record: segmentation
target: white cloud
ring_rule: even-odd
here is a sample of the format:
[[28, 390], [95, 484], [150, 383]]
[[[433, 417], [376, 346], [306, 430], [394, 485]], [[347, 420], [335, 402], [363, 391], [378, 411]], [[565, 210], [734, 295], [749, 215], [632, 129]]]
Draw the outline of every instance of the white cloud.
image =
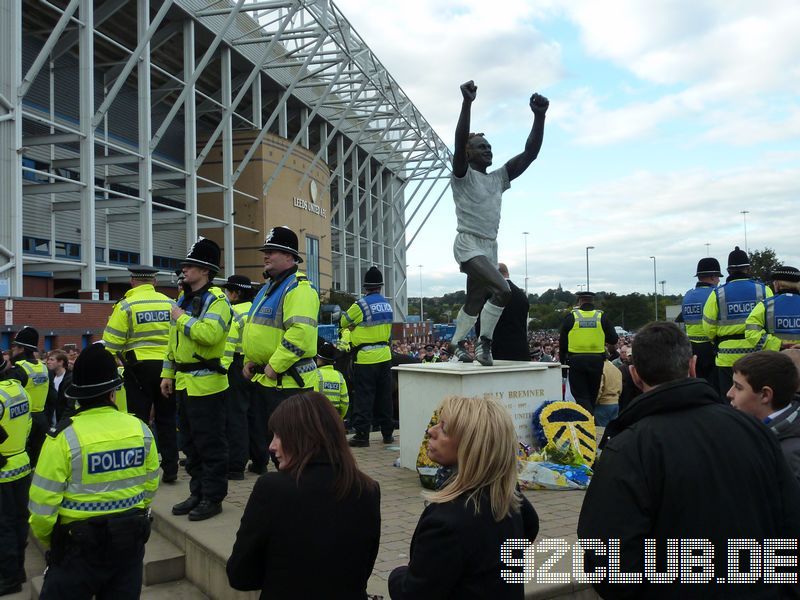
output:
[[744, 135], [737, 127], [721, 127], [707, 119], [720, 111], [758, 114], [775, 110], [773, 94], [797, 94], [800, 90], [800, 4], [791, 0], [770, 0], [760, 2], [709, 0], [677, 2], [641, 2], [637, 0], [612, 0], [600, 3], [590, 0], [564, 2], [563, 11], [579, 28], [586, 51], [593, 57], [609, 61], [653, 86], [656, 94], [660, 86], [679, 86], [679, 90], [666, 89], [662, 96], [650, 101], [638, 101], [610, 107], [614, 100], [607, 101], [605, 106], [593, 99], [593, 90], [575, 90], [559, 111], [566, 116], [561, 124], [582, 144], [595, 145], [640, 138], [679, 115], [700, 122], [699, 132], [710, 127], [703, 139], [739, 144], [790, 138], [796, 135], [796, 125], [791, 114], [780, 118], [762, 119]]
[[541, 15], [542, 7], [525, 0], [508, 0], [499, 5], [481, 0], [409, 0], [402, 3], [378, 2], [367, 0], [339, 0], [336, 4], [442, 138], [450, 144], [460, 105], [460, 83], [474, 79], [479, 89], [473, 112], [473, 124], [480, 130], [491, 130], [508, 125], [506, 117], [509, 110], [526, 110], [530, 94], [551, 84], [560, 77], [561, 47], [556, 41], [546, 39], [533, 24], [535, 16]]

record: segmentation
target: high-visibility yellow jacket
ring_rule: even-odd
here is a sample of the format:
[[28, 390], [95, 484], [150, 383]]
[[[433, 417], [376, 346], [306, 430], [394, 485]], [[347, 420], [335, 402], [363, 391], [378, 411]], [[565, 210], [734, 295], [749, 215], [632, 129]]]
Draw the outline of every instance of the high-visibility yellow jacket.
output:
[[349, 398], [347, 385], [342, 374], [331, 365], [326, 365], [317, 368], [317, 381], [315, 387], [315, 391], [322, 393], [329, 399], [342, 418], [346, 415], [349, 404]]
[[[277, 387], [296, 390], [300, 387], [289, 373], [293, 366], [303, 382], [302, 388], [313, 389], [317, 379], [315, 359], [317, 346], [317, 329], [319, 309], [319, 296], [309, 282], [305, 274], [293, 268], [261, 288], [253, 303], [243, 330], [242, 343], [246, 363], [253, 362], [259, 367], [253, 381], [267, 387]], [[281, 376], [280, 381], [269, 378], [262, 372], [267, 363]]]
[[22, 385], [15, 379], [7, 379], [0, 382], [0, 426], [9, 437], [0, 446], [0, 453], [6, 460], [5, 466], [0, 466], [0, 483], [14, 481], [26, 476], [31, 470], [29, 457], [26, 451], [26, 444], [32, 425], [30, 406], [30, 398]]
[[[125, 386], [124, 385], [115, 391], [115, 404], [120, 412], [128, 413], [127, 402], [127, 398]], [[118, 369], [118, 373], [121, 378], [124, 378], [124, 368], [120, 366]]]
[[252, 305], [251, 300], [233, 305], [232, 320], [226, 341], [224, 354], [222, 363], [225, 368], [229, 368], [235, 355], [239, 354], [243, 354], [242, 345], [242, 336], [245, 323]]
[[15, 364], [23, 368], [28, 376], [28, 381], [24, 388], [30, 397], [32, 413], [42, 412], [44, 410], [50, 386], [49, 374], [46, 364], [41, 361], [32, 362], [27, 360], [19, 360]]
[[800, 344], [800, 295], [793, 293], [780, 293], [757, 304], [746, 320], [745, 336], [755, 351], [766, 350], [780, 351], [783, 343]]
[[120, 301], [116, 303], [107, 323], [103, 336], [106, 348], [113, 353], [133, 351], [137, 360], [156, 360], [163, 361], [167, 348], [171, 314], [171, 310], [175, 302], [162, 293], [157, 292], [151, 284], [143, 284], [129, 289]]
[[45, 439], [30, 488], [29, 505], [31, 530], [38, 540], [48, 547], [55, 522], [66, 523], [149, 506], [158, 487], [159, 465], [157, 449], [150, 428], [134, 416], [122, 413], [112, 406], [104, 405], [84, 409], [65, 421]]
[[703, 325], [705, 333], [710, 340], [715, 343], [717, 348], [716, 366], [730, 367], [741, 357], [754, 351], [754, 346], [745, 336], [747, 317], [759, 302], [773, 295], [772, 290], [760, 282], [747, 278], [737, 277], [715, 288], [706, 301], [703, 312]]
[[351, 329], [350, 342], [354, 351], [358, 348], [353, 361], [357, 364], [374, 364], [391, 361], [390, 341], [393, 318], [393, 311], [391, 305], [385, 297], [378, 292], [371, 292], [359, 299], [341, 316], [340, 327]]
[[342, 351], [347, 352], [351, 351], [351, 333], [350, 329], [346, 328], [340, 328], [339, 339], [337, 344], [337, 348]]
[[601, 354], [605, 352], [605, 333], [602, 327], [602, 311], [595, 309], [586, 311], [578, 309], [573, 309], [574, 322], [573, 326], [568, 333], [568, 352], [574, 354]]
[[228, 379], [226, 374], [201, 366], [188, 372], [175, 369], [181, 365], [192, 365], [204, 360], [218, 361], [223, 357], [225, 344], [232, 319], [232, 309], [223, 291], [217, 287], [210, 287], [205, 291], [201, 291], [196, 295], [185, 295], [180, 298], [179, 305], [187, 312], [171, 323], [168, 347], [161, 374], [162, 378], [176, 379], [175, 388], [179, 390], [185, 390], [189, 396], [204, 396], [224, 391], [228, 386]]

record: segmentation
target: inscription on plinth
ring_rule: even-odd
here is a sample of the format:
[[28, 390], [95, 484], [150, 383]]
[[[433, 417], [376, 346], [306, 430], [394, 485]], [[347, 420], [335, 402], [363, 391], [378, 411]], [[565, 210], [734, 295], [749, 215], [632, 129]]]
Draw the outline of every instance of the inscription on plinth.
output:
[[395, 366], [399, 376], [399, 393], [401, 466], [415, 470], [417, 456], [424, 432], [433, 412], [445, 397], [453, 395], [491, 398], [503, 405], [510, 413], [516, 426], [518, 438], [523, 443], [532, 444], [533, 438], [531, 423], [534, 412], [544, 401], [561, 399], [562, 382], [560, 365], [556, 363], [530, 363], [511, 361], [497, 361], [493, 367], [485, 367], [474, 364], [452, 363], [442, 363]]

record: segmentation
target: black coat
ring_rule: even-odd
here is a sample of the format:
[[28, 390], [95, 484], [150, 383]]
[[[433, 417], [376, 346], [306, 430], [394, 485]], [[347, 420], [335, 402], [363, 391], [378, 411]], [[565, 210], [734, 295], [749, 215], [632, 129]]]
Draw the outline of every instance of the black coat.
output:
[[65, 393], [72, 381], [72, 371], [67, 369], [57, 391], [54, 386], [54, 373], [49, 371], [50, 381], [50, 388], [48, 394], [48, 405], [50, 409], [49, 417], [55, 412], [55, 421], [58, 422], [66, 417], [70, 417], [75, 414], [75, 401], [66, 398]]
[[523, 585], [506, 583], [501, 577], [500, 570], [511, 568], [500, 563], [500, 547], [506, 539], [527, 539], [534, 542], [539, 528], [538, 516], [527, 499], [523, 499], [520, 513], [514, 514], [498, 523], [493, 519], [488, 493], [480, 495], [480, 512], [475, 516], [474, 504], [465, 502], [466, 494], [449, 503], [432, 503], [423, 511], [412, 539], [409, 566], [394, 570], [389, 580], [389, 589], [392, 600], [443, 600], [447, 599], [470, 600], [521, 600], [524, 595]]
[[262, 590], [261, 598], [277, 599], [326, 598], [340, 600], [365, 599], [367, 581], [372, 572], [380, 542], [380, 491], [377, 485], [358, 496], [354, 493], [340, 501], [335, 499], [333, 488], [335, 473], [330, 464], [312, 461], [305, 469], [298, 483], [295, 478], [284, 473], [268, 473], [258, 479], [245, 509], [231, 556], [227, 563], [227, 573], [230, 585], [237, 590]]
[[[644, 539], [656, 539], [657, 571], [666, 572], [666, 539], [707, 539], [715, 548], [715, 576], [726, 576], [727, 541], [734, 538], [755, 539], [762, 545], [765, 538], [797, 538], [800, 534], [800, 487], [786, 464], [775, 435], [755, 419], [717, 401], [716, 393], [703, 379], [684, 379], [658, 386], [633, 400], [605, 430], [608, 435], [583, 503], [578, 526], [578, 539], [620, 540], [620, 572], [644, 573]], [[610, 585], [606, 583], [594, 586], [603, 598], [778, 598], [783, 591], [767, 585]], [[586, 556], [587, 571], [595, 569], [595, 559]], [[596, 564], [605, 565], [605, 557]]]
[[[507, 281], [511, 290], [511, 299], [504, 309], [496, 325], [492, 338], [492, 355], [494, 359], [506, 360], [531, 361], [530, 351], [527, 339], [527, 320], [530, 306], [525, 292], [508, 279]], [[480, 335], [480, 319], [475, 326], [476, 335]]]

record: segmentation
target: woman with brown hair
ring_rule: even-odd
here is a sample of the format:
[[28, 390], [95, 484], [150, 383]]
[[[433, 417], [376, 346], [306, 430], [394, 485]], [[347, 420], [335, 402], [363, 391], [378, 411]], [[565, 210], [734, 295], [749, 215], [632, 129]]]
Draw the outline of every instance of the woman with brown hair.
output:
[[411, 542], [409, 566], [396, 568], [389, 577], [389, 589], [392, 600], [457, 599], [461, 600], [502, 599], [523, 599], [523, 585], [504, 581], [500, 570], [512, 570], [510, 565], [501, 564], [501, 546], [508, 539], [526, 539], [533, 544], [539, 528], [538, 516], [530, 503], [518, 490], [516, 461], [517, 435], [511, 416], [498, 402], [483, 398], [450, 397], [444, 400], [439, 410], [440, 418], [437, 424], [429, 429], [428, 455], [435, 463], [453, 469], [453, 473], [436, 492], [425, 494], [430, 503], [422, 513]]
[[262, 590], [262, 598], [278, 599], [318, 598], [363, 600], [367, 598], [366, 586], [377, 555], [380, 537], [380, 492], [378, 484], [360, 471], [348, 446], [342, 421], [327, 398], [318, 392], [304, 392], [284, 400], [269, 419], [269, 428], [274, 434], [269, 448], [279, 463], [279, 472], [265, 474], [258, 479], [247, 504], [227, 568], [230, 586], [238, 590]]

